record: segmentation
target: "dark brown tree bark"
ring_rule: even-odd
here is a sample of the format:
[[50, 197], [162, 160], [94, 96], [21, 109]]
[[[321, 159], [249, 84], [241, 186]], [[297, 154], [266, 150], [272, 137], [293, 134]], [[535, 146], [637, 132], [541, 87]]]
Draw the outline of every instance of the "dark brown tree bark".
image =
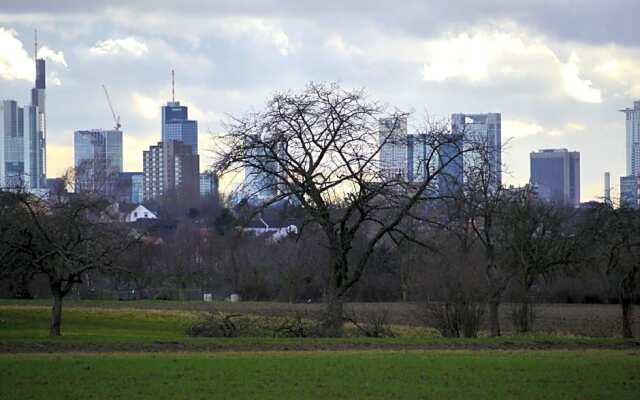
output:
[[50, 336], [54, 337], [61, 336], [62, 309], [62, 301], [63, 297], [61, 283], [59, 282], [52, 282], [51, 286], [52, 297], [53, 299], [50, 326]]
[[620, 296], [620, 300], [622, 315], [622, 336], [625, 338], [633, 338], [632, 322], [633, 312], [633, 305], [631, 300], [625, 296]]

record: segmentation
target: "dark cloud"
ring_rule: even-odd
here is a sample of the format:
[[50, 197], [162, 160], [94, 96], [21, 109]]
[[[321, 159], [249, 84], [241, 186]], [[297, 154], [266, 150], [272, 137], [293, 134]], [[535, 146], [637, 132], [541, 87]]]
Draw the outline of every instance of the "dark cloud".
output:
[[304, 19], [335, 27], [365, 28], [367, 24], [376, 24], [389, 30], [403, 32], [422, 37], [429, 37], [444, 30], [458, 29], [490, 20], [510, 19], [537, 31], [560, 39], [589, 43], [616, 43], [632, 46], [640, 46], [640, 25], [637, 20], [640, 13], [640, 0], [556, 0], [552, 1], [532, 0], [460, 0], [452, 1], [430, 0], [406, 0], [395, 3], [387, 1], [361, 0], [340, 1], [294, 0], [287, 1], [271, 0], [224, 0], [205, 2], [198, 0], [139, 0], [134, 2], [123, 0], [55, 0], [23, 0], [3, 3], [2, 13], [30, 13], [49, 14], [82, 13], [91, 14], [116, 9], [128, 9], [140, 13], [159, 13], [169, 19], [177, 15], [186, 14], [215, 17], [244, 15], [251, 16]]

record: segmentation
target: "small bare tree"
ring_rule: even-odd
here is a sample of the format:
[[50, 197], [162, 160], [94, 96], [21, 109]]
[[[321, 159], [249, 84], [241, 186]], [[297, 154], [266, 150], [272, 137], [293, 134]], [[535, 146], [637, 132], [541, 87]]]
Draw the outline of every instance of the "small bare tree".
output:
[[140, 235], [126, 228], [110, 213], [109, 204], [104, 199], [93, 194], [75, 194], [61, 198], [40, 197], [17, 188], [0, 192], [0, 218], [5, 233], [0, 237], [3, 248], [10, 249], [12, 259], [21, 260], [20, 267], [26, 272], [43, 275], [47, 277], [53, 299], [50, 336], [59, 336], [61, 331], [62, 309], [62, 300], [71, 291], [75, 284], [81, 283], [85, 275], [91, 270], [104, 270], [117, 265], [118, 256], [139, 239]]
[[587, 215], [583, 217], [581, 233], [582, 251], [588, 256], [586, 264], [597, 269], [607, 284], [609, 289], [617, 298], [621, 306], [622, 336], [628, 338], [633, 337], [632, 323], [633, 319], [633, 301], [640, 287], [640, 211], [623, 207], [616, 209], [606, 204], [587, 211]]
[[[438, 178], [448, 164], [434, 162], [442, 148], [453, 141], [447, 126], [428, 126], [423, 133], [429, 153], [424, 161], [425, 167], [419, 183], [409, 183], [402, 171], [391, 171], [379, 168], [378, 158], [381, 152], [389, 146], [403, 145], [403, 135], [398, 134], [408, 114], [395, 112], [386, 120], [388, 129], [383, 133], [379, 128], [379, 117], [388, 116], [383, 106], [368, 100], [363, 90], [344, 90], [336, 84], [321, 84], [311, 83], [300, 93], [280, 93], [271, 98], [263, 111], [233, 119], [227, 126], [226, 149], [219, 152], [219, 160], [214, 169], [228, 173], [244, 171], [252, 186], [246, 192], [267, 197], [263, 207], [285, 199], [295, 200], [304, 209], [307, 223], [317, 225], [324, 234], [324, 241], [331, 259], [327, 266], [329, 279], [326, 299], [327, 327], [331, 333], [339, 334], [343, 323], [343, 304], [349, 291], [360, 279], [377, 244], [389, 234], [405, 235], [400, 228], [402, 221], [419, 208], [424, 208], [433, 203], [438, 195], [436, 187]], [[357, 237], [365, 238], [364, 250], [357, 253], [351, 250]]]
[[515, 311], [517, 330], [524, 333], [531, 330], [533, 321], [531, 292], [532, 288], [542, 280], [549, 280], [561, 269], [577, 263], [578, 256], [577, 251], [578, 247], [574, 211], [560, 206], [538, 200], [527, 190], [512, 198], [503, 211], [503, 219], [500, 228], [504, 250], [502, 255], [504, 264], [511, 270], [518, 295], [519, 304]]

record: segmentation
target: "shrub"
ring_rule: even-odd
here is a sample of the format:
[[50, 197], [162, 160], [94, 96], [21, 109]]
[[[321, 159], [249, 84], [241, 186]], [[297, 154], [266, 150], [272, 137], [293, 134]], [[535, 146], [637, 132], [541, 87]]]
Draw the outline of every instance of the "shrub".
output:
[[345, 319], [354, 325], [360, 333], [367, 337], [391, 337], [395, 336], [390, 327], [389, 319], [389, 311], [386, 307], [381, 309], [361, 312], [357, 317], [353, 309], [345, 311]]
[[419, 311], [422, 320], [426, 326], [435, 328], [445, 337], [477, 337], [485, 312], [485, 304], [461, 299], [457, 301], [437, 303], [431, 302], [423, 303]]

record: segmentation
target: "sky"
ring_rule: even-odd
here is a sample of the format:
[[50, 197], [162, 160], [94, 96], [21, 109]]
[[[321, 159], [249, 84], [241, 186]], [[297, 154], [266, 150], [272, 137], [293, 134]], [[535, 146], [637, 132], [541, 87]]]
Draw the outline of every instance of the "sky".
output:
[[101, 85], [106, 84], [124, 130], [124, 170], [141, 171], [143, 150], [160, 140], [160, 107], [171, 98], [171, 69], [176, 70], [176, 99], [189, 107], [190, 117], [199, 121], [201, 169], [210, 164], [215, 135], [224, 132], [223, 122], [231, 116], [261, 109], [270, 95], [283, 90], [300, 90], [310, 81], [336, 81], [345, 87], [365, 88], [371, 98], [398, 109], [415, 112], [414, 125], [427, 115], [438, 120], [456, 113], [502, 112], [503, 160], [506, 165], [503, 182], [515, 185], [525, 184], [529, 177], [529, 152], [545, 148], [567, 148], [581, 153], [581, 201], [601, 198], [603, 191], [603, 173], [610, 170], [615, 193], [619, 176], [625, 173], [625, 139], [624, 114], [617, 112], [640, 98], [640, 0], [466, 0], [342, 1], [270, 0], [200, 1], [0, 0], [0, 98], [28, 103], [34, 78], [33, 53], [34, 28], [38, 30], [41, 57], [47, 59], [48, 177], [56, 177], [73, 164], [73, 130], [112, 127], [113, 122]]

